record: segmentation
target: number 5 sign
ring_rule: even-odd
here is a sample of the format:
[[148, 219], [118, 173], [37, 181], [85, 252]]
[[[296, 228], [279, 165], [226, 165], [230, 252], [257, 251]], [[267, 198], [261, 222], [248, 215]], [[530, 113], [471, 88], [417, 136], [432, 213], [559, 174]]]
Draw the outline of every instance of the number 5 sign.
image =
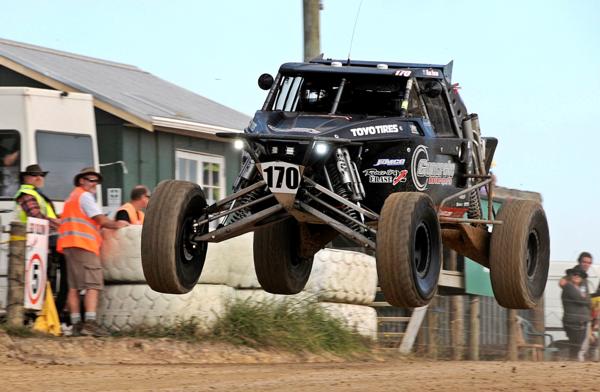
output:
[[46, 284], [47, 257], [48, 251], [48, 234], [49, 230], [48, 221], [41, 219], [29, 217], [27, 221], [27, 235], [25, 265], [25, 284], [24, 307], [28, 309], [41, 310], [44, 300], [44, 296]]

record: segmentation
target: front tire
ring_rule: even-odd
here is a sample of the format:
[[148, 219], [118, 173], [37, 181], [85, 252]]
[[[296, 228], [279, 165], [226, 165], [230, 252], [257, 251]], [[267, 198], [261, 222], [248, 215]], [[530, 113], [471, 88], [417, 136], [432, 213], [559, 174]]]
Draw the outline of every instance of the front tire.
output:
[[187, 181], [167, 180], [161, 182], [155, 190], [149, 203], [142, 231], [141, 247], [142, 263], [143, 270], [146, 281], [153, 290], [164, 293], [177, 294], [183, 294], [189, 292], [197, 283], [203, 267], [207, 250], [207, 242], [193, 242], [190, 237], [195, 234], [205, 234], [208, 230], [208, 224], [198, 226], [195, 221], [203, 217], [206, 206], [205, 195], [198, 185]]
[[300, 231], [299, 224], [293, 219], [288, 219], [255, 231], [253, 251], [255, 268], [258, 280], [264, 290], [271, 293], [288, 295], [299, 293], [305, 287], [311, 272], [314, 257], [301, 257], [300, 252]]
[[543, 294], [547, 279], [549, 266], [550, 242], [548, 225], [545, 213], [541, 205], [535, 201], [514, 199], [507, 201], [501, 208], [497, 217], [503, 224], [494, 226], [491, 236], [490, 247], [490, 274], [493, 291], [497, 301], [502, 307], [517, 309], [529, 309], [534, 307]]
[[381, 211], [378, 226], [376, 252], [376, 261], [379, 283], [387, 302], [394, 306], [401, 307], [418, 307], [426, 305], [435, 294], [441, 269], [442, 253], [440, 224], [431, 198], [424, 194], [413, 192], [394, 193], [388, 196]]

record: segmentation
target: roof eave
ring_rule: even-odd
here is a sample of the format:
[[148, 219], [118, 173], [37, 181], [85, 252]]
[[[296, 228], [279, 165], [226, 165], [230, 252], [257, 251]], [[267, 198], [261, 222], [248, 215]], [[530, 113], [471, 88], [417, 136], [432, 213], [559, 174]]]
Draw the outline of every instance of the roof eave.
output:
[[174, 119], [166, 117], [162, 117], [152, 116], [152, 125], [155, 129], [170, 133], [179, 134], [188, 136], [201, 137], [207, 139], [231, 143], [231, 139], [227, 139], [219, 138], [215, 133], [222, 132], [242, 133], [242, 130], [230, 128], [184, 120]]

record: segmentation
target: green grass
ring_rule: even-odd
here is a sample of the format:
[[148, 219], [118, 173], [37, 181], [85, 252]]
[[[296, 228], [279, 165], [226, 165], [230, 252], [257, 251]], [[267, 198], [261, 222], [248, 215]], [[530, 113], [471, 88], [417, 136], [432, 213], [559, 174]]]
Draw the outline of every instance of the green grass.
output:
[[228, 342], [236, 345], [243, 345], [255, 348], [274, 348], [294, 352], [308, 351], [313, 352], [329, 352], [339, 355], [344, 355], [368, 351], [371, 345], [369, 340], [347, 329], [341, 322], [325, 313], [317, 304], [313, 303], [288, 301], [282, 302], [268, 302], [256, 303], [245, 301], [238, 301], [230, 304], [227, 314], [217, 322], [210, 336], [215, 339]]
[[[273, 349], [299, 353], [306, 352], [321, 353], [325, 352], [343, 356], [369, 352], [373, 346], [373, 342], [348, 329], [338, 320], [329, 315], [313, 302], [288, 300], [267, 302], [235, 301], [229, 304], [226, 313], [218, 319], [214, 327], [207, 332], [203, 329], [200, 321], [196, 319], [180, 320], [172, 325], [140, 326], [132, 330], [111, 333], [115, 337], [168, 338], [191, 342], [212, 341], [229, 343], [238, 346], [246, 346], [258, 349]], [[27, 337], [39, 336], [29, 326], [10, 327], [5, 323], [0, 323], [0, 327], [12, 336]]]
[[18, 337], [30, 337], [39, 336], [39, 333], [35, 332], [30, 326], [12, 326], [5, 322], [0, 324], [0, 329], [4, 330], [8, 335]]

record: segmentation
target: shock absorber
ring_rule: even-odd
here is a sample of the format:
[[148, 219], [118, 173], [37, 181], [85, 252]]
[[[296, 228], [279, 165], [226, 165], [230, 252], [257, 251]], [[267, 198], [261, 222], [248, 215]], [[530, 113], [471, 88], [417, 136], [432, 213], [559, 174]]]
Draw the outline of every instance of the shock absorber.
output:
[[[255, 175], [256, 171], [256, 166], [254, 160], [249, 157], [246, 153], [244, 157], [245, 158], [240, 172], [233, 185], [233, 193], [237, 192], [246, 186]], [[246, 208], [228, 214], [222, 222], [223, 225], [227, 225], [235, 222], [251, 214], [250, 210]], [[232, 209], [237, 206], [246, 204], [255, 200], [259, 197], [260, 193], [259, 190], [255, 190], [247, 194], [246, 194], [239, 199], [232, 202], [230, 209]]]
[[[346, 199], [350, 199], [351, 193], [348, 186], [344, 183], [342, 175], [334, 164], [329, 164], [326, 169], [330, 175], [330, 179], [333, 187], [333, 191], [340, 196]], [[349, 216], [356, 220], [360, 221], [359, 213], [355, 210], [345, 205], [341, 205], [339, 209]], [[347, 226], [353, 229], [353, 230], [360, 231], [360, 226], [350, 220], [346, 221]]]

